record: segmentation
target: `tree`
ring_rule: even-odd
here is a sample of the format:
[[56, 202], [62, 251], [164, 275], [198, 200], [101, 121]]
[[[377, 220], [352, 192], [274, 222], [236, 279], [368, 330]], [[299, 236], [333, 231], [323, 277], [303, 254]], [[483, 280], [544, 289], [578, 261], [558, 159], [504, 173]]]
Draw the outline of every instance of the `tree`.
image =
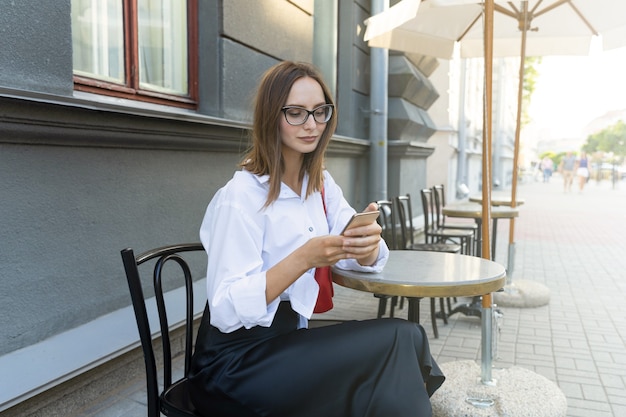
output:
[[530, 117], [527, 111], [529, 105], [536, 86], [536, 82], [538, 75], [537, 65], [541, 63], [542, 57], [525, 57], [524, 64], [523, 89], [522, 92], [522, 106], [521, 125], [524, 126], [530, 122]]
[[[604, 162], [612, 164], [611, 176], [614, 188], [618, 177], [616, 170], [616, 166], [621, 165], [624, 161], [626, 154], [626, 123], [621, 120], [615, 124], [608, 127], [603, 130], [589, 136], [586, 142], [581, 149], [589, 154], [596, 153], [605, 154], [600, 159], [598, 166], [601, 172], [602, 162]], [[598, 173], [598, 178], [601, 178], [601, 173]]]
[[591, 135], [587, 138], [586, 143], [582, 146], [582, 150], [589, 154], [596, 152], [602, 152], [612, 154], [614, 158], [613, 162], [619, 163], [623, 162], [626, 155], [626, 123], [621, 120], [614, 124], [596, 133]]

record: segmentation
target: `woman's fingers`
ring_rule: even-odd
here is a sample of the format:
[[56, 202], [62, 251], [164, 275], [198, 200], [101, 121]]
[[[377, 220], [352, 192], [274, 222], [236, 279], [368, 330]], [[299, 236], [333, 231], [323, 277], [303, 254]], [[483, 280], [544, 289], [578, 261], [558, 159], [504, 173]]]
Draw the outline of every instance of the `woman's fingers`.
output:
[[313, 238], [307, 242], [307, 254], [304, 256], [308, 256], [315, 267], [318, 267], [332, 265], [341, 259], [346, 259], [346, 251], [344, 250], [345, 240], [344, 236], [332, 235], [324, 236]]
[[348, 257], [356, 257], [355, 256], [360, 257], [371, 254], [374, 251], [378, 249], [379, 243], [381, 238], [380, 235], [367, 235], [365, 236], [346, 238], [344, 242], [343, 250], [347, 253]]
[[354, 228], [346, 231], [345, 236], [331, 235], [322, 236], [312, 239], [308, 242], [306, 251], [313, 265], [317, 267], [332, 265], [342, 259], [362, 259], [366, 258], [378, 250], [380, 239], [381, 228], [376, 222], [371, 224]]
[[383, 228], [375, 221], [371, 223], [363, 226], [356, 227], [349, 229], [344, 232], [344, 236], [349, 237], [377, 236], [380, 236]]

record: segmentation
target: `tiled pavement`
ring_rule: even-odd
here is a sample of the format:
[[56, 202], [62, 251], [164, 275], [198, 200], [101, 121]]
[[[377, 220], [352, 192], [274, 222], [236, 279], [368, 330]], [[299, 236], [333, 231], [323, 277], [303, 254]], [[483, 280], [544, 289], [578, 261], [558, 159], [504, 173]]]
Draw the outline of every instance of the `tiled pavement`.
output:
[[[549, 287], [551, 298], [548, 305], [536, 308], [501, 308], [503, 315], [494, 367], [520, 366], [533, 371], [555, 382], [567, 396], [569, 417], [602, 417], [626, 415], [626, 306], [621, 304], [626, 302], [626, 182], [618, 183], [615, 190], [609, 182], [590, 182], [583, 192], [563, 193], [561, 178], [554, 176], [550, 183], [530, 182], [519, 186], [518, 195], [525, 199], [515, 229], [515, 257], [513, 279], [535, 281]], [[439, 339], [433, 339], [427, 302], [423, 302], [421, 312], [422, 322], [429, 335], [433, 354], [440, 363], [457, 360], [480, 360], [480, 319], [456, 314], [446, 326], [439, 320]], [[122, 388], [103, 401], [80, 414], [92, 417], [145, 416], [144, 380], [138, 380], [133, 384]], [[325, 314], [325, 318], [360, 319], [375, 317], [378, 302], [372, 295], [336, 287], [335, 310]], [[498, 226], [496, 261], [507, 265], [509, 221], [501, 220]], [[406, 316], [406, 307], [396, 314]]]

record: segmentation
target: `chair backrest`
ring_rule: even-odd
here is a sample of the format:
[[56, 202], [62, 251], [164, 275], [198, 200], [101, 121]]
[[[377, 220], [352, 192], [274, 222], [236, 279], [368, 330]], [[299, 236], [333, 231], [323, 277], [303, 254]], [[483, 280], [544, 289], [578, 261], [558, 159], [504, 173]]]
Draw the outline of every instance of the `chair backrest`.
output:
[[410, 194], [398, 196], [394, 199], [396, 203], [398, 215], [398, 222], [400, 226], [400, 248], [405, 249], [414, 245], [414, 230], [413, 221], [412, 206]]
[[445, 222], [445, 216], [443, 216], [442, 208], [445, 206], [445, 195], [444, 184], [432, 186], [434, 201], [434, 206], [435, 218], [437, 227], [443, 227]]
[[392, 200], [379, 200], [375, 203], [377, 203], [379, 207], [380, 214], [378, 218], [378, 222], [382, 228], [382, 235], [387, 244], [390, 249], [396, 249], [397, 245], [396, 237], [395, 222], [395, 218], [393, 204]]
[[431, 232], [436, 228], [436, 224], [434, 214], [435, 211], [434, 206], [433, 191], [427, 188], [420, 191], [422, 201], [422, 205], [424, 217], [424, 230], [427, 237], [431, 236]]
[[[161, 406], [154, 349], [152, 343], [152, 338], [139, 270], [140, 265], [153, 259], [157, 261], [152, 270], [155, 298], [158, 312], [163, 354], [163, 391], [167, 390], [172, 384], [172, 358], [169, 326], [163, 291], [163, 273], [165, 264], [178, 264], [184, 280], [186, 313], [185, 318], [185, 341], [184, 378], [188, 378], [193, 347], [193, 282], [190, 267], [180, 254], [184, 252], [199, 251], [205, 252], [201, 243], [190, 243], [166, 246], [154, 249], [136, 256], [132, 249], [128, 248], [121, 251], [122, 260], [125, 270], [142, 346], [146, 371], [147, 385], [148, 417], [160, 417]], [[173, 275], [173, 270], [168, 267], [168, 276]], [[194, 415], [192, 410], [182, 410], [190, 415]]]

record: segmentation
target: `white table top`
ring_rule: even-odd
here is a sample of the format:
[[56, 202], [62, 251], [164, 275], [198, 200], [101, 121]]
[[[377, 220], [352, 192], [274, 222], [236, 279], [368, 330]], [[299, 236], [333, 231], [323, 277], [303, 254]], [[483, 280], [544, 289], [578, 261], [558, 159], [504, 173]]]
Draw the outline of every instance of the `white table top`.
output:
[[402, 250], [392, 250], [387, 264], [381, 273], [368, 273], [344, 270], [333, 267], [333, 281], [339, 285], [354, 289], [373, 293], [413, 297], [434, 297], [477, 296], [487, 294], [499, 290], [505, 285], [506, 275], [505, 268], [500, 264], [478, 257], [456, 254], [437, 252]]

